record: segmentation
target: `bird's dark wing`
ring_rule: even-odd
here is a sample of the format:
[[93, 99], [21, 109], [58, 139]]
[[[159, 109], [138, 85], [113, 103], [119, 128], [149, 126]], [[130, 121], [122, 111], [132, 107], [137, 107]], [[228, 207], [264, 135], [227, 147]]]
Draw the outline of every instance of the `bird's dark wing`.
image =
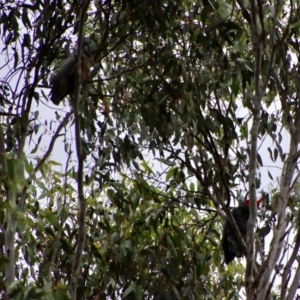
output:
[[234, 218], [242, 236], [244, 239], [245, 240], [246, 240], [247, 234], [247, 224], [249, 217], [249, 208], [244, 206], [241, 206], [237, 207], [232, 210], [232, 214]]
[[233, 230], [230, 223], [228, 219], [226, 219], [224, 225], [222, 239], [222, 246], [224, 253], [224, 255], [225, 263], [228, 264], [237, 256], [236, 253], [235, 249], [237, 245], [237, 241], [235, 239], [234, 235]]
[[[239, 243], [230, 223], [228, 219], [226, 219], [224, 224], [222, 240], [222, 246], [224, 251], [225, 263], [228, 264], [236, 257], [242, 257], [243, 253]], [[232, 215], [237, 225], [244, 240], [246, 241], [247, 233], [247, 222], [249, 218], [249, 209], [244, 206], [240, 206], [232, 209]]]
[[53, 78], [51, 82], [52, 87], [51, 90], [51, 100], [54, 104], [58, 105], [62, 99], [73, 91], [75, 78], [76, 64], [75, 56], [73, 54], [64, 61], [56, 75]]
[[[66, 96], [74, 93], [75, 86], [76, 72], [76, 65], [77, 65], [76, 61], [77, 51], [74, 52], [69, 58], [64, 61], [59, 70], [52, 80], [51, 83], [51, 100], [54, 104], [58, 105]], [[86, 38], [83, 41], [81, 57], [81, 83], [86, 82], [90, 73], [90, 69], [93, 65], [94, 62], [93, 57], [93, 53], [90, 47], [90, 40]]]

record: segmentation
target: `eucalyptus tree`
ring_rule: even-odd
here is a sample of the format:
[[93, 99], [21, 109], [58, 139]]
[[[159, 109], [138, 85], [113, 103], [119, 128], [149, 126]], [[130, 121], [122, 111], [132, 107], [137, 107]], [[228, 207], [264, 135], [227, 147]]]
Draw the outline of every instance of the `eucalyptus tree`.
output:
[[[299, 196], [297, 163], [299, 138], [299, 6], [297, 2], [243, 1], [140, 1], [47, 1], [6, 1], [0, 3], [1, 64], [0, 79], [1, 121], [0, 134], [1, 180], [0, 285], [2, 296], [11, 299], [195, 299], [259, 299], [295, 299], [300, 276], [299, 259]], [[84, 41], [87, 36], [94, 46], [90, 77], [81, 84], [81, 68], [72, 69], [75, 90], [56, 107], [50, 101], [51, 82], [64, 60], [73, 55], [75, 66], [81, 66]], [[220, 239], [225, 216], [230, 223], [245, 257], [225, 267]], [[246, 197], [251, 200], [246, 242], [242, 239], [230, 209]], [[264, 199], [263, 209], [257, 212], [256, 200], [259, 196]]]

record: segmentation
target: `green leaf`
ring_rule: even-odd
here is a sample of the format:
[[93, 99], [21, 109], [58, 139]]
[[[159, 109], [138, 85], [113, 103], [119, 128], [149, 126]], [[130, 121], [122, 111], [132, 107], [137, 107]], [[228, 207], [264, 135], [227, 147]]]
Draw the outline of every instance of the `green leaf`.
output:
[[125, 291], [122, 296], [122, 300], [123, 299], [127, 296], [132, 292], [135, 292], [136, 286], [137, 285], [133, 282]]

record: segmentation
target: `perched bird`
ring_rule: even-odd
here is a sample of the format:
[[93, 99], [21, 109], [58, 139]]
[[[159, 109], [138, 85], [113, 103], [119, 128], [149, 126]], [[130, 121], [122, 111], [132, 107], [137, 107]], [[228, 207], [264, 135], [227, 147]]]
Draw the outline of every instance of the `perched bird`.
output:
[[[51, 81], [51, 100], [54, 104], [58, 105], [67, 95], [74, 95], [75, 86], [77, 58], [77, 51], [76, 51], [64, 61], [56, 75], [55, 75]], [[84, 38], [82, 43], [81, 62], [81, 79], [80, 83], [83, 83], [87, 80], [90, 73], [90, 68], [92, 67], [94, 62], [93, 57], [94, 51], [93, 53], [92, 45], [90, 39]]]
[[[226, 217], [223, 230], [222, 245], [224, 252], [225, 259], [225, 263], [228, 264], [236, 257], [242, 257], [243, 253], [240, 245], [236, 236], [228, 219]], [[249, 208], [250, 200], [246, 200], [246, 201], [237, 207], [233, 208], [231, 213], [240, 231], [242, 237], [246, 242], [247, 234], [247, 223], [249, 218], [250, 212]], [[259, 199], [257, 202], [257, 206], [259, 209], [260, 204], [264, 199]]]

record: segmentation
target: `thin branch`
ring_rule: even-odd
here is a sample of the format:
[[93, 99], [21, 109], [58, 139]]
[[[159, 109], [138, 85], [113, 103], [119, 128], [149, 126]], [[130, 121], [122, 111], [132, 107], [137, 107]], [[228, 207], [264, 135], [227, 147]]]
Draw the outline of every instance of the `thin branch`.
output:
[[67, 113], [62, 121], [57, 128], [50, 142], [47, 150], [42, 158], [37, 164], [34, 169], [33, 173], [28, 177], [26, 184], [23, 189], [22, 191], [20, 203], [20, 207], [23, 207], [25, 203], [25, 199], [28, 186], [30, 185], [35, 175], [40, 169], [44, 163], [48, 158], [52, 152], [55, 143], [57, 139], [60, 135], [60, 133], [62, 129], [66, 124], [70, 117], [73, 113], [73, 111]]
[[299, 257], [298, 260], [298, 267], [296, 272], [292, 283], [289, 290], [289, 293], [285, 300], [292, 300], [296, 299], [295, 296], [296, 292], [299, 287], [300, 277], [300, 266]]
[[[58, 232], [55, 237], [53, 244], [53, 246], [50, 259], [49, 260], [49, 268], [48, 273], [46, 276], [48, 282], [51, 282], [51, 274], [55, 267], [55, 260], [60, 242], [61, 234], [62, 236], [63, 226], [65, 221], [64, 216], [64, 214], [61, 214], [60, 219], [59, 229]], [[64, 194], [63, 203], [62, 205], [65, 210], [67, 198], [67, 192], [68, 172], [69, 163], [70, 161], [72, 152], [68, 150], [68, 155], [65, 167], [65, 171], [64, 188]]]
[[273, 238], [270, 245], [270, 250], [267, 257], [265, 262], [262, 266], [260, 270], [259, 276], [257, 276], [253, 285], [258, 287], [257, 292], [254, 299], [264, 299], [268, 289], [269, 281], [275, 265], [279, 257], [281, 252], [285, 234], [285, 230], [287, 225], [286, 214], [286, 207], [288, 202], [290, 190], [290, 186], [292, 182], [294, 173], [296, 166], [297, 160], [300, 154], [300, 151], [297, 151], [297, 146], [299, 142], [297, 138], [290, 140], [290, 149], [288, 157], [284, 164], [280, 185], [280, 198], [278, 202], [277, 212], [278, 214], [278, 220], [275, 228]]
[[[288, 299], [295, 299], [293, 298], [287, 298], [291, 296], [291, 291], [290, 289], [289, 296], [286, 298], [285, 299], [288, 288], [288, 282], [290, 277], [291, 271], [292, 266], [297, 258], [299, 251], [298, 253], [300, 246], [300, 227], [298, 226], [297, 234], [296, 235], [294, 241], [295, 239], [295, 243], [294, 248], [289, 260], [288, 261], [285, 266], [284, 271], [282, 276], [281, 291], [281, 300]], [[298, 219], [299, 221], [300, 215], [300, 211], [299, 211], [297, 220]], [[295, 274], [294, 281], [297, 276]], [[296, 291], [295, 290], [293, 295], [294, 295]], [[298, 281], [296, 282], [299, 282], [299, 278]]]
[[299, 182], [300, 177], [300, 173], [298, 170], [298, 172], [295, 179], [294, 179], [292, 184], [289, 190], [289, 194], [291, 194], [294, 190], [296, 186]]
[[275, 265], [273, 277], [268, 286], [267, 294], [266, 294], [267, 296], [270, 295], [272, 288], [277, 277], [280, 273], [281, 269], [280, 270], [280, 266], [283, 262], [283, 260], [287, 251], [287, 248], [285, 248], [282, 255], [280, 260], [278, 264], [277, 265], [276, 267]]
[[83, 30], [86, 14], [91, 0], [87, 0], [82, 3], [79, 25], [77, 60], [77, 75], [75, 88], [73, 106], [74, 104], [75, 130], [76, 146], [76, 150], [78, 162], [77, 181], [78, 191], [78, 195], [80, 206], [79, 221], [79, 228], [78, 232], [77, 247], [71, 275], [70, 286], [70, 293], [73, 300], [77, 300], [77, 286], [80, 273], [81, 266], [82, 254], [84, 247], [86, 235], [85, 221], [86, 215], [86, 201], [84, 197], [83, 186], [83, 175], [84, 161], [82, 153], [81, 136], [81, 127], [79, 113], [79, 93], [81, 74], [81, 59], [83, 36]]
[[6, 157], [5, 145], [5, 141], [3, 132], [2, 127], [1, 125], [0, 128], [0, 161], [1, 173], [7, 174], [7, 167], [6, 160], [5, 155]]
[[[291, 117], [290, 110], [287, 104], [287, 90], [284, 88], [280, 79], [277, 71], [273, 68], [271, 72], [272, 76], [272, 77], [275, 81], [277, 87], [279, 91], [281, 104], [283, 112], [284, 119], [287, 125], [291, 135], [295, 135], [296, 129], [295, 125], [293, 122], [293, 118]], [[270, 63], [271, 58], [267, 50], [265, 49], [264, 48], [264, 53], [266, 60]]]
[[[6, 217], [7, 225], [5, 232], [5, 254], [8, 259], [7, 265], [6, 263], [5, 268], [5, 273], [6, 279], [5, 283], [6, 287], [6, 292], [9, 294], [12, 290], [12, 285], [15, 280], [15, 256], [16, 258], [15, 239], [16, 231], [18, 224], [18, 216], [14, 210], [17, 205], [16, 198], [17, 200], [17, 193], [16, 189], [12, 180], [9, 180], [8, 185], [7, 198], [7, 202], [11, 208], [7, 209], [7, 213]], [[30, 78], [30, 73], [31, 69], [29, 68], [25, 77], [25, 87], [23, 96], [22, 101], [20, 119], [18, 126], [17, 138], [18, 140], [18, 147], [16, 153], [17, 159], [21, 160], [22, 159], [27, 133], [27, 129], [29, 121], [29, 114], [31, 106], [33, 96], [33, 92], [34, 88], [37, 83], [36, 75], [33, 84], [30, 86], [29, 82]], [[29, 57], [31, 57], [32, 51], [33, 48], [29, 48]], [[35, 74], [38, 72], [36, 69]]]
[[250, 26], [252, 22], [251, 17], [249, 12], [245, 7], [243, 3], [243, 0], [237, 0], [238, 3], [241, 8], [242, 14], [243, 16], [249, 24]]
[[255, 65], [254, 69], [255, 79], [255, 95], [254, 95], [252, 112], [253, 116], [253, 121], [250, 136], [250, 145], [249, 168], [249, 183], [250, 205], [250, 214], [247, 226], [247, 244], [248, 248], [247, 255], [247, 262], [245, 276], [245, 280], [246, 292], [249, 299], [251, 299], [254, 293], [254, 290], [252, 284], [254, 276], [255, 263], [254, 262], [254, 255], [255, 227], [257, 215], [256, 194], [256, 176], [258, 135], [260, 122], [260, 114], [262, 97], [261, 82], [261, 73], [262, 51], [261, 30], [258, 25], [257, 18], [257, 6], [254, 0], [250, 1], [251, 11], [251, 18], [252, 40], [255, 59]]
[[60, 133], [61, 131], [68, 121], [70, 117], [73, 113], [73, 111], [69, 111], [65, 116], [62, 121], [57, 128], [50, 142], [47, 150], [42, 158], [37, 164], [34, 169], [34, 172], [32, 173], [36, 174], [36, 173], [41, 167], [48, 158], [52, 152], [54, 145], [57, 139], [60, 135]]
[[256, 237], [255, 241], [256, 240], [257, 249], [256, 249], [259, 254], [261, 258], [262, 263], [264, 263], [265, 259], [264, 254], [264, 248], [262, 243], [260, 239], [258, 238], [260, 237]]

